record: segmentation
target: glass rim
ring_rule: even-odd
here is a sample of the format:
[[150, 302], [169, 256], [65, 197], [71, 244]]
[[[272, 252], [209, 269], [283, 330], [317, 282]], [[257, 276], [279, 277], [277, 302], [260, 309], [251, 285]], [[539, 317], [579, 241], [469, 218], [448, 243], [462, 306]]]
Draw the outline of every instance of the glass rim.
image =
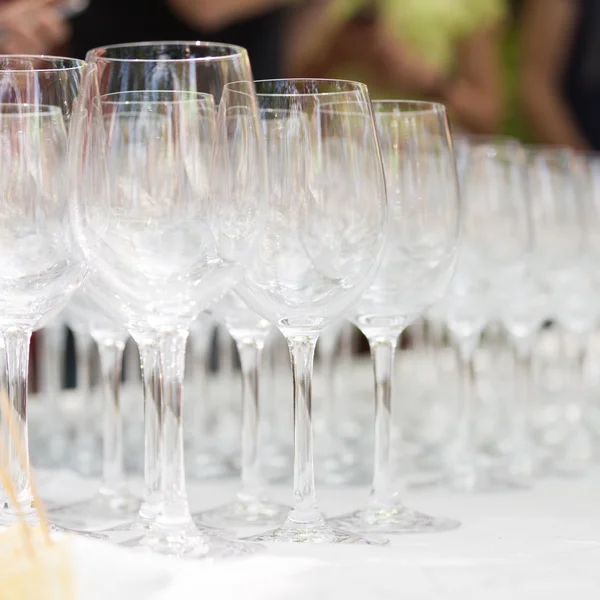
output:
[[[276, 79], [263, 79], [254, 81], [254, 90], [256, 97], [291, 97], [306, 98], [318, 96], [331, 96], [356, 93], [360, 92], [364, 94], [366, 99], [370, 99], [367, 85], [363, 83], [352, 80], [330, 78], [280, 78]], [[355, 89], [349, 89], [345, 91], [321, 92], [289, 94], [281, 93], [260, 93], [257, 88], [257, 84], [270, 83], [276, 83], [278, 82], [301, 83], [311, 82], [316, 83], [336, 83], [349, 84]], [[244, 82], [230, 82], [225, 84], [224, 88], [232, 89], [235, 84]]]
[[533, 154], [535, 153], [551, 155], [566, 154], [574, 155], [578, 153], [568, 146], [564, 146], [548, 144], [524, 144], [523, 146], [528, 153], [529, 154]]
[[416, 108], [409, 110], [399, 110], [399, 116], [414, 116], [430, 114], [435, 114], [437, 115], [446, 113], [446, 108], [444, 104], [438, 102], [417, 100], [399, 99], [377, 99], [371, 101], [373, 108], [374, 115], [385, 115], [385, 112], [379, 112], [374, 108], [378, 106], [399, 108], [412, 106]]
[[[113, 105], [129, 105], [152, 104], [178, 104], [190, 102], [195, 102], [205, 100], [215, 106], [214, 97], [212, 94], [187, 90], [127, 90], [129, 91], [115, 92], [100, 95], [95, 98], [98, 104]], [[150, 100], [131, 100], [115, 101], [108, 99], [112, 96], [118, 96], [139, 94], [145, 92], [151, 94], [176, 94], [189, 95], [188, 99], [184, 98], [169, 100], [152, 99]]]
[[[8, 115], [17, 116], [55, 115], [60, 115], [62, 118], [62, 110], [58, 105], [26, 103], [0, 103], [0, 115], [3, 117]], [[4, 110], [7, 107], [18, 107], [18, 110], [12, 111], [5, 113]]]
[[459, 134], [454, 134], [453, 137], [455, 141], [464, 141], [471, 146], [501, 146], [516, 145], [525, 149], [525, 145], [516, 137], [508, 135], [503, 135], [467, 133], [461, 133]]
[[[99, 61], [112, 62], [156, 63], [165, 62], [163, 63], [174, 62], [180, 63], [191, 62], [205, 62], [217, 60], [232, 60], [238, 57], [247, 57], [247, 49], [239, 45], [217, 42], [174, 40], [168, 41], [140, 42], [134, 42], [104, 45], [90, 49], [86, 54], [86, 62], [94, 63]], [[137, 48], [146, 48], [151, 46], [174, 47], [180, 47], [184, 46], [195, 47], [217, 47], [230, 50], [230, 53], [219, 56], [188, 57], [182, 58], [137, 58], [133, 57], [127, 58], [109, 57], [99, 54], [100, 52], [114, 49]], [[90, 55], [95, 59], [90, 61]]]
[[[15, 54], [0, 54], [0, 73], [7, 73], [20, 72], [25, 73], [48, 72], [59, 72], [82, 69], [85, 67], [86, 63], [84, 60], [74, 58], [55, 55]], [[12, 69], [2, 67], [2, 61], [6, 59], [13, 59], [18, 60], [35, 59], [49, 62], [56, 61], [63, 61], [66, 63], [73, 63], [69, 66], [61, 67], [32, 68], [28, 69]]]

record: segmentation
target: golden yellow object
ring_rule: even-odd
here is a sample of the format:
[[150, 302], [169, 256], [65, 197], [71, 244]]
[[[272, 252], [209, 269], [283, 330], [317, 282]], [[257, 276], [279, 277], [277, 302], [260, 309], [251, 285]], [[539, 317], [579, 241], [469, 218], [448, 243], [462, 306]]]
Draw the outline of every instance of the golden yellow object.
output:
[[[39, 527], [31, 528], [19, 522], [0, 534], [0, 600], [75, 600], [76, 596], [75, 582], [73, 576], [69, 540], [46, 543], [44, 534]], [[33, 555], [30, 551], [30, 544], [33, 548]]]
[[[48, 522], [34, 484], [32, 482], [31, 489], [39, 520], [39, 525], [32, 527], [28, 526], [23, 515], [19, 513], [19, 520], [14, 525], [0, 532], [0, 600], [75, 600], [76, 594], [69, 539], [54, 541], [49, 534]], [[3, 414], [5, 423], [17, 447], [17, 452], [21, 466], [24, 470], [28, 468], [21, 440], [18, 435], [8, 399], [4, 391], [0, 391], [0, 413]], [[4, 444], [0, 444], [0, 481], [12, 505], [19, 507], [13, 483], [5, 468]]]

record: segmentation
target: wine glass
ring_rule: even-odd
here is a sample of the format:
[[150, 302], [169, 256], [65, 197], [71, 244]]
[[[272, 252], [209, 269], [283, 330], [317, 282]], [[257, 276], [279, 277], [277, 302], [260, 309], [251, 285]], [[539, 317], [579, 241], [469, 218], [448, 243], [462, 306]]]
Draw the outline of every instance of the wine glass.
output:
[[[91, 523], [103, 526], [113, 521], [131, 520], [136, 514], [141, 504], [129, 491], [125, 481], [123, 443], [123, 430], [120, 397], [123, 356], [128, 335], [120, 323], [118, 316], [109, 314], [105, 304], [101, 304], [100, 297], [95, 290], [92, 275], [71, 299], [68, 309], [72, 319], [81, 322], [85, 322], [98, 349], [100, 361], [101, 380], [103, 396], [102, 457], [102, 471], [101, 484], [94, 497], [52, 511], [52, 516], [67, 524], [75, 520], [74, 526]], [[83, 411], [91, 412], [90, 408], [84, 398]]]
[[39, 452], [36, 463], [39, 466], [56, 468], [61, 465], [65, 458], [68, 447], [68, 428], [65, 421], [60, 400], [62, 389], [63, 360], [66, 348], [67, 333], [64, 319], [61, 314], [39, 331], [37, 340], [38, 348], [36, 358], [37, 366], [37, 386], [38, 396], [43, 402], [43, 416], [49, 419], [43, 418], [43, 428], [37, 433], [40, 435]]
[[447, 530], [459, 526], [456, 521], [431, 517], [405, 507], [400, 501], [394, 484], [391, 436], [392, 375], [394, 368], [394, 356], [400, 334], [414, 320], [442, 298], [454, 271], [458, 251], [459, 221], [459, 203], [456, 171], [445, 108], [436, 103], [403, 101], [376, 101], [373, 105], [385, 171], [390, 208], [389, 231], [382, 264], [373, 282], [351, 312], [353, 320], [369, 341], [375, 377], [375, 446], [373, 479], [368, 506], [350, 514], [332, 519], [335, 525], [361, 531], [397, 533]]
[[[204, 534], [192, 522], [185, 484], [182, 416], [182, 393], [187, 335], [196, 316], [230, 290], [242, 276], [244, 262], [250, 258], [259, 229], [263, 165], [262, 140], [251, 111], [235, 131], [216, 126], [215, 119], [223, 85], [231, 79], [241, 81], [251, 99], [254, 93], [247, 54], [242, 48], [223, 44], [170, 42], [116, 45], [90, 51], [78, 117], [78, 132], [73, 154], [80, 174], [77, 199], [72, 206], [79, 240], [107, 291], [118, 301], [128, 329], [140, 346], [143, 361], [145, 348], [157, 348], [162, 409], [157, 414], [160, 439], [151, 442], [158, 451], [160, 464], [160, 504], [149, 530], [131, 543], [163, 554], [199, 558], [237, 554], [256, 550], [256, 546]], [[219, 195], [215, 193], [214, 180], [220, 181]], [[150, 427], [157, 425], [153, 415]]]
[[97, 426], [99, 412], [98, 399], [94, 392], [93, 386], [94, 380], [93, 361], [94, 355], [94, 342], [86, 314], [81, 316], [81, 311], [72, 310], [73, 297], [64, 311], [65, 321], [73, 335], [75, 355], [75, 379], [76, 387], [73, 404], [74, 412], [74, 428], [70, 461], [70, 468], [84, 477], [95, 477], [99, 475], [101, 469], [100, 432]]
[[[237, 290], [251, 308], [280, 329], [288, 341], [294, 380], [294, 429], [295, 449], [293, 506], [281, 528], [249, 538], [256, 540], [291, 542], [329, 543], [367, 541], [362, 535], [335, 529], [327, 524], [317, 505], [315, 494], [311, 413], [311, 386], [314, 351], [320, 332], [349, 310], [372, 280], [379, 263], [384, 242], [387, 214], [387, 201], [381, 159], [367, 89], [363, 84], [343, 81], [306, 79], [261, 81], [255, 83], [266, 143], [269, 185], [268, 203], [265, 210], [266, 230], [261, 237], [257, 253], [244, 274], [244, 278]], [[223, 112], [233, 120], [243, 119], [244, 109], [253, 99], [234, 83], [225, 86], [222, 102]], [[379, 539], [369, 539], [373, 543], [385, 543]]]
[[[30, 339], [33, 331], [42, 326], [43, 321], [60, 311], [85, 276], [85, 263], [72, 234], [68, 208], [69, 188], [65, 183], [68, 179], [67, 136], [73, 104], [78, 92], [84, 66], [83, 61], [49, 56], [16, 56], [0, 56], [0, 247], [2, 251], [0, 305], [0, 328], [6, 349], [8, 392], [19, 437], [27, 448], [27, 424], [26, 413]], [[7, 471], [13, 480], [20, 508], [5, 503], [0, 513], [0, 524], [9, 524], [18, 520], [20, 511], [29, 524], [35, 524], [38, 518], [32, 503], [29, 466], [20, 464], [15, 446], [16, 441], [9, 436]]]
[[456, 274], [441, 307], [456, 346], [459, 371], [459, 383], [456, 432], [447, 452], [448, 484], [461, 491], [485, 490], [506, 484], [494, 475], [495, 460], [480, 452], [480, 406], [476, 384], [475, 352], [479, 345], [484, 328], [499, 314], [499, 304], [503, 289], [514, 286], [515, 282], [525, 269], [530, 245], [529, 218], [523, 180], [522, 149], [518, 141], [508, 138], [478, 138], [471, 140], [461, 180], [461, 213], [462, 217], [461, 244]]
[[342, 346], [351, 341], [347, 339], [348, 326], [353, 326], [343, 319], [324, 330], [319, 339], [317, 350], [318, 379], [324, 387], [319, 396], [318, 413], [314, 415], [316, 474], [317, 483], [330, 484], [338, 484], [356, 481], [361, 474], [359, 459], [359, 453], [344, 436], [344, 424], [347, 417], [347, 407], [343, 405], [340, 390], [340, 377], [347, 365], [342, 356]]
[[[533, 268], [549, 297], [546, 318], [553, 319], [564, 333], [570, 333], [575, 346], [577, 387], [582, 383], [588, 331], [594, 327], [598, 317], [598, 300], [594, 265], [590, 263], [594, 238], [593, 181], [587, 180], [587, 170], [584, 158], [565, 148], [530, 148], [528, 165], [534, 237]], [[559, 448], [559, 456], [550, 456], [549, 464], [542, 458], [542, 468], [561, 471], [580, 470], [592, 457], [591, 440], [583, 422], [584, 396], [580, 388], [570, 392], [565, 400], [563, 425], [564, 436]]]
[[201, 479], [225, 476], [230, 468], [225, 456], [219, 450], [215, 443], [217, 435], [219, 422], [216, 414], [217, 410], [209, 390], [210, 368], [211, 356], [215, 334], [216, 323], [208, 314], [202, 313], [194, 322], [190, 333], [192, 372], [192, 393], [188, 402], [189, 412], [186, 420], [188, 428], [186, 435], [187, 452], [188, 461], [186, 466], [187, 472], [192, 478]]
[[242, 421], [241, 444], [241, 486], [232, 502], [198, 514], [196, 519], [199, 524], [206, 523], [224, 526], [240, 526], [277, 524], [284, 520], [290, 507], [268, 500], [265, 492], [258, 450], [259, 435], [260, 397], [259, 391], [262, 353], [272, 325], [248, 307], [236, 292], [231, 292], [210, 309], [211, 314], [224, 325], [235, 341], [238, 351], [242, 375]]

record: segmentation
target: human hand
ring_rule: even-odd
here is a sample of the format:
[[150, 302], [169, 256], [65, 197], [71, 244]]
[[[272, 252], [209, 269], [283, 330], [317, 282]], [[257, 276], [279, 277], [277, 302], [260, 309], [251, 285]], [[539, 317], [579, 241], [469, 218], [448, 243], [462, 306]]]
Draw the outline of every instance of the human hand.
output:
[[61, 0], [16, 0], [0, 6], [0, 52], [8, 54], [41, 54], [49, 52], [55, 47], [67, 41], [70, 36], [70, 29], [68, 24], [57, 7]]

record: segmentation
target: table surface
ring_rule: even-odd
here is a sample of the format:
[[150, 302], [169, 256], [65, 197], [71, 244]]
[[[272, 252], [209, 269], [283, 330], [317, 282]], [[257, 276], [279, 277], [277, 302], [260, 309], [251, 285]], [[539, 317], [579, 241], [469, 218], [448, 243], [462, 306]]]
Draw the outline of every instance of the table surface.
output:
[[[581, 479], [540, 481], [533, 490], [474, 495], [461, 495], [442, 490], [408, 491], [404, 497], [406, 505], [433, 514], [461, 519], [462, 526], [454, 531], [436, 534], [393, 536], [389, 547], [331, 545], [327, 546], [269, 544], [265, 553], [248, 558], [214, 563], [176, 560], [131, 552], [104, 543], [78, 539], [76, 543], [79, 568], [88, 583], [86, 597], [110, 598], [114, 600], [140, 598], [185, 600], [189, 598], [268, 600], [313, 600], [341, 598], [345, 600], [447, 599], [508, 600], [562, 600], [570, 596], [579, 600], [600, 598], [600, 472]], [[319, 503], [327, 515], [335, 515], [357, 507], [365, 501], [367, 490], [360, 488], [318, 489]], [[230, 498], [235, 490], [235, 482], [189, 484], [191, 504], [194, 509], [210, 508]], [[42, 475], [45, 495], [59, 501], [68, 492], [71, 497], [75, 488], [82, 496], [93, 489], [93, 484], [64, 474]], [[289, 501], [291, 490], [283, 488], [272, 488], [273, 499]], [[118, 569], [111, 568], [111, 592], [106, 578], [100, 579], [103, 565], [118, 564]], [[99, 585], [89, 583], [95, 577]]]

